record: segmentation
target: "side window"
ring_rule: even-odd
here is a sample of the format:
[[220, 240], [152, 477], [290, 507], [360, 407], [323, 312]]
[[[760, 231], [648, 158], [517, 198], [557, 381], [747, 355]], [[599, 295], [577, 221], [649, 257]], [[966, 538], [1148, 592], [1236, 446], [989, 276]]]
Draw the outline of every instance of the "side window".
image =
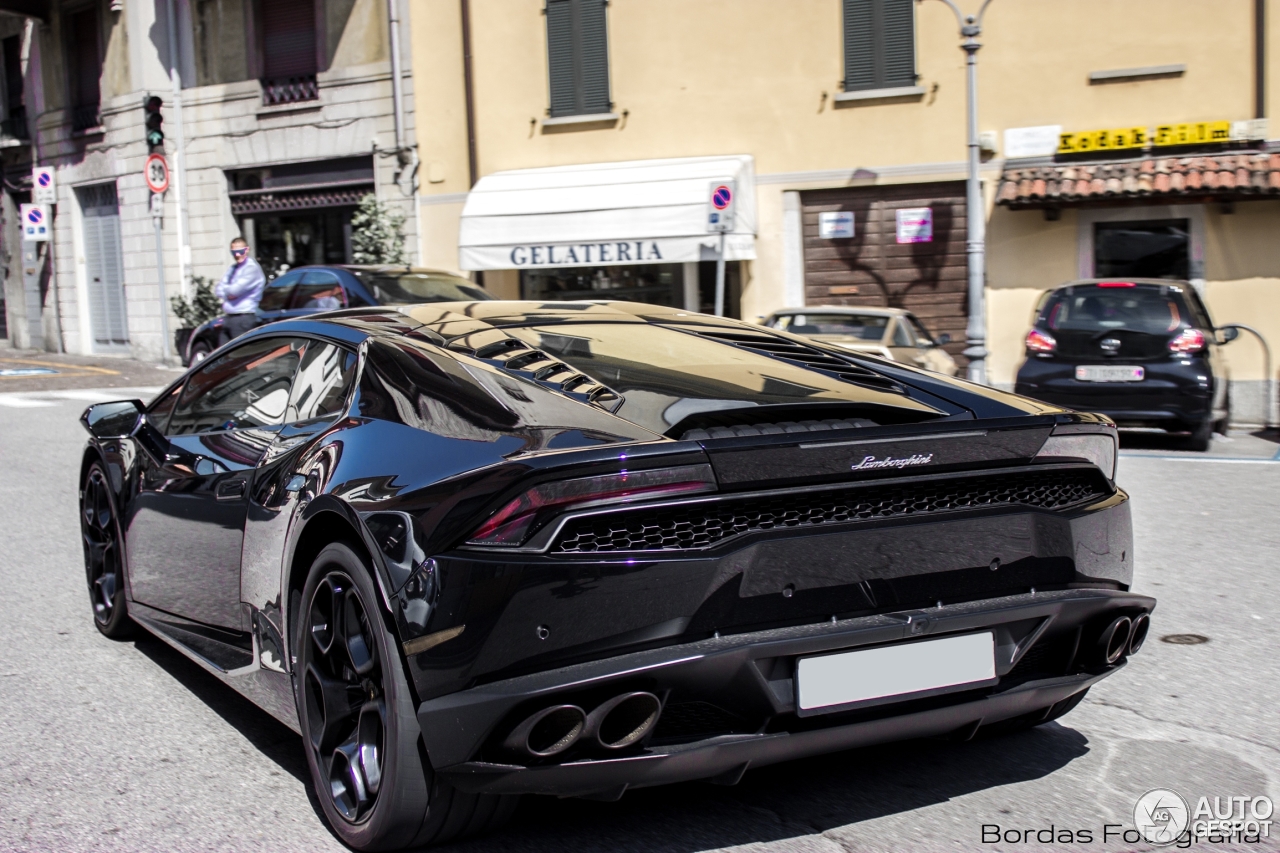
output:
[[606, 0], [547, 0], [545, 10], [550, 86], [550, 114], [552, 118], [567, 116], [608, 113], [611, 109], [606, 22]]
[[848, 92], [887, 88], [916, 86], [914, 23], [914, 0], [843, 0], [844, 57], [845, 67], [844, 91]]
[[289, 399], [290, 391], [304, 341], [292, 338], [266, 338], [248, 342], [206, 363], [189, 378], [179, 398], [166, 431], [170, 436], [240, 428], [277, 426], [282, 423]]
[[906, 319], [900, 316], [896, 321], [892, 346], [897, 347], [913, 347], [913, 343]]
[[286, 423], [336, 416], [344, 410], [355, 372], [357, 358], [355, 354], [335, 345], [317, 341], [309, 341], [299, 367], [285, 416]]
[[302, 278], [302, 272], [288, 272], [268, 284], [264, 290], [259, 306], [259, 311], [278, 311], [286, 308], [295, 287]]
[[908, 315], [907, 320], [908, 318], [915, 336], [917, 346], [927, 346], [936, 344], [932, 336], [914, 316]]
[[161, 432], [166, 432], [168, 423], [184, 384], [180, 383], [167, 393], [153, 401], [147, 409], [149, 423]]
[[290, 310], [326, 311], [346, 307], [346, 301], [344, 291], [336, 275], [331, 272], [320, 270], [308, 270], [303, 273], [302, 281], [294, 290], [289, 306]]

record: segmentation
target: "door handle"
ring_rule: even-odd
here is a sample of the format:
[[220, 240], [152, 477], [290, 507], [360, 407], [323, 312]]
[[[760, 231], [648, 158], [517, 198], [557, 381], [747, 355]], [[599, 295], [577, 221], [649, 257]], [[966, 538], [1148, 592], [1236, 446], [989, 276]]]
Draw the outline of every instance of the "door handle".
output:
[[246, 489], [247, 483], [244, 478], [234, 478], [221, 481], [216, 488], [216, 498], [219, 500], [234, 500], [243, 497]]

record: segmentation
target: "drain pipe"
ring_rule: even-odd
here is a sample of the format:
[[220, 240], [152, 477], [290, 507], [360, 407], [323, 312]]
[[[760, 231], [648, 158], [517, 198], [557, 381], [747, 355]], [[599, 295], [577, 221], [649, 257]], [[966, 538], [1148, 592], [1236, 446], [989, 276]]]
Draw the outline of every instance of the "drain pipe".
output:
[[1267, 394], [1266, 411], [1264, 417], [1264, 427], [1269, 430], [1276, 429], [1277, 385], [1276, 378], [1273, 372], [1271, 351], [1265, 338], [1258, 330], [1246, 325], [1233, 323], [1227, 324], [1219, 328], [1233, 328], [1249, 332], [1256, 337], [1263, 349]]
[[392, 78], [395, 141], [398, 163], [403, 167], [407, 161], [405, 150], [402, 79], [399, 10], [398, 11], [399, 0], [387, 0], [389, 27], [391, 72]]
[[[191, 251], [189, 243], [184, 194], [186, 181], [185, 160], [185, 139], [182, 106], [182, 89], [178, 35], [178, 25], [174, 0], [167, 0], [167, 13], [169, 56], [169, 71], [172, 93], [176, 131], [174, 143], [174, 171], [173, 180], [178, 244], [179, 294], [186, 295]], [[163, 311], [168, 312], [168, 304], [161, 306]], [[168, 346], [163, 347], [167, 354]]]

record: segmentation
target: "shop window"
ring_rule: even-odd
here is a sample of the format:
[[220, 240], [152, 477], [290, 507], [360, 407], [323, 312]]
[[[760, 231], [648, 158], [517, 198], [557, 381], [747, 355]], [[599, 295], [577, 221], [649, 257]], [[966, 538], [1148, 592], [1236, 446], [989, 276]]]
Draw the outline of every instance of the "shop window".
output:
[[66, 66], [73, 132], [82, 132], [97, 128], [101, 125], [100, 112], [100, 78], [102, 70], [98, 9], [96, 5], [65, 13], [64, 28], [66, 40]]
[[1102, 278], [1158, 278], [1184, 280], [1189, 279], [1190, 235], [1188, 220], [1161, 220], [1156, 221], [1100, 222], [1094, 225], [1094, 252], [1095, 276]]
[[846, 92], [876, 89], [914, 86], [916, 82], [913, 0], [843, 0], [844, 59], [845, 69], [844, 88]]
[[316, 7], [314, 2], [301, 2], [297, 0], [259, 0], [259, 23], [261, 28], [262, 84], [264, 105], [286, 104], [318, 99], [318, 87], [316, 75], [318, 68], [316, 20]]
[[675, 307], [683, 307], [683, 266], [679, 264], [646, 264], [642, 265], [587, 267], [521, 270], [521, 291], [525, 299], [547, 301], [604, 299], [647, 303]]
[[555, 117], [608, 113], [611, 107], [610, 99], [605, 0], [547, 0], [545, 8], [550, 86], [550, 116]]

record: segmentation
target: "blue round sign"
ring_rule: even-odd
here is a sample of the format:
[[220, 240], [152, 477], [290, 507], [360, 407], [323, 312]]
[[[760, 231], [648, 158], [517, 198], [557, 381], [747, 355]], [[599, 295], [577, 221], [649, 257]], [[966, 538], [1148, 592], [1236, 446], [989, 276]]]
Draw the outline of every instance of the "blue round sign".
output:
[[37, 208], [35, 209], [31, 209], [28, 213], [28, 220], [33, 224], [41, 224], [43, 217], [42, 211]]
[[43, 172], [39, 174], [38, 182], [41, 187], [47, 187], [51, 184], [52, 176], [49, 172]]
[[723, 210], [727, 208], [732, 199], [732, 193], [728, 186], [720, 185], [714, 191], [712, 197], [713, 206], [718, 210]]

